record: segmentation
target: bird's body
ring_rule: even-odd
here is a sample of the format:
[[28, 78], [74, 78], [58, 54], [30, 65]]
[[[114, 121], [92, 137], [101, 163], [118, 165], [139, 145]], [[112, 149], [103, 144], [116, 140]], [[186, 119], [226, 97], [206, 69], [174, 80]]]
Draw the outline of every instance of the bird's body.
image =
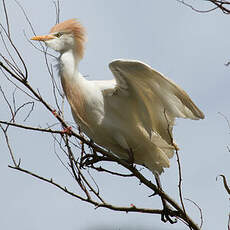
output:
[[81, 25], [74, 20], [68, 20], [53, 27], [51, 31], [51, 35], [43, 36], [38, 36], [32, 39], [45, 41], [47, 45], [59, 52], [60, 52], [59, 63], [59, 72], [64, 92], [71, 107], [73, 117], [84, 133], [98, 144], [108, 149], [121, 158], [127, 159], [131, 152], [134, 158], [134, 162], [145, 166], [155, 173], [161, 173], [165, 167], [169, 167], [169, 160], [173, 155], [176, 146], [172, 141], [172, 130], [175, 118], [178, 117], [196, 119], [204, 118], [203, 114], [196, 106], [185, 92], [174, 83], [147, 65], [138, 61], [126, 60], [115, 60], [108, 65], [115, 77], [115, 80], [97, 81], [89, 81], [80, 74], [78, 70], [78, 64], [83, 55], [84, 31]]

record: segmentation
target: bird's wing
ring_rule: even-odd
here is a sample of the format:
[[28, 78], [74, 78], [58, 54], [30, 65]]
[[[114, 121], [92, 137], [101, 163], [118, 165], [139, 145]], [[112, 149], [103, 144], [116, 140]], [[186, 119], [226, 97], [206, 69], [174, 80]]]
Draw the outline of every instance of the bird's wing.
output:
[[204, 117], [203, 113], [199, 110], [184, 90], [158, 72], [153, 69], [149, 66], [139, 61], [121, 60], [115, 60], [108, 65], [114, 75], [117, 83], [115, 88], [105, 89], [104, 94], [109, 97], [111, 96], [121, 97], [121, 100], [125, 103], [125, 97], [129, 97], [129, 102], [132, 101], [132, 104], [130, 113], [131, 117], [135, 116], [135, 121], [139, 123], [148, 133], [150, 137], [154, 134], [160, 135], [168, 144], [172, 145], [172, 129], [175, 118], [177, 117], [195, 119], [203, 119]]
[[113, 80], [98, 80], [90, 81], [97, 86], [100, 90], [104, 92], [105, 91], [113, 89], [114, 91], [114, 87], [115, 88], [117, 84], [115, 79], [111, 79]]

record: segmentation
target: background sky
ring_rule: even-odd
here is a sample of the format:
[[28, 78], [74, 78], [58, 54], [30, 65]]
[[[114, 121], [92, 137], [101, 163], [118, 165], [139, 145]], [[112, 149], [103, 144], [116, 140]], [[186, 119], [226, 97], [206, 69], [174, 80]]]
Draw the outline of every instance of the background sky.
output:
[[[113, 77], [108, 68], [108, 63], [117, 58], [137, 59], [143, 61], [173, 80], [185, 90], [206, 116], [205, 120], [197, 121], [178, 119], [174, 131], [174, 139], [180, 147], [180, 156], [182, 165], [184, 197], [194, 200], [202, 209], [204, 222], [203, 229], [226, 229], [229, 210], [229, 204], [228, 197], [220, 180], [216, 181], [216, 176], [223, 173], [230, 179], [230, 155], [226, 148], [229, 143], [229, 130], [227, 123], [219, 113], [220, 112], [230, 118], [229, 101], [230, 68], [223, 65], [230, 60], [230, 38], [229, 23], [230, 17], [217, 11], [206, 14], [199, 14], [184, 6], [176, 1], [125, 0], [66, 0], [61, 2], [61, 20], [73, 18], [79, 19], [86, 28], [88, 35], [88, 41], [84, 58], [80, 65], [80, 71], [90, 79], [109, 79]], [[93, 206], [79, 201], [67, 195], [53, 187], [21, 173], [8, 168], [8, 164], [12, 164], [1, 132], [0, 137], [0, 179], [1, 183], [0, 196], [0, 229], [15, 229], [30, 230], [47, 229], [86, 230], [163, 229], [187, 229], [183, 224], [170, 225], [161, 223], [160, 216], [132, 213], [126, 214], [103, 209], [95, 210]], [[22, 158], [22, 166], [49, 178], [53, 177], [56, 181], [74, 190], [75, 186], [68, 173], [61, 165], [54, 153], [52, 138], [45, 134], [41, 136], [37, 133], [11, 128], [10, 131], [11, 143], [16, 156]], [[43, 96], [50, 104], [54, 105], [50, 81], [42, 54], [31, 46], [25, 38], [24, 31], [29, 38], [33, 35], [22, 13], [16, 3], [11, 0], [6, 0], [12, 27], [12, 37], [24, 57], [29, 69], [29, 81]], [[96, 181], [102, 186], [105, 199], [117, 205], [124, 205], [128, 206], [132, 203], [136, 205], [157, 208], [160, 204], [156, 199], [148, 198], [150, 192], [133, 179], [121, 179], [114, 177], [99, 175]], [[38, 1], [19, 0], [26, 11], [35, 29], [37, 34], [46, 34], [55, 23], [55, 12], [53, 1], [42, 0]], [[162, 176], [163, 187], [174, 199], [178, 200], [177, 187], [178, 182], [176, 161], [174, 156], [171, 162], [171, 166]], [[47, 123], [52, 124], [56, 121], [44, 108], [37, 103], [33, 112], [25, 124], [45, 127]], [[189, 201], [185, 201], [188, 212], [196, 222], [200, 222], [199, 211]], [[0, 85], [10, 98], [14, 89], [0, 73]], [[0, 105], [0, 120], [8, 120], [8, 112], [5, 105]], [[65, 105], [65, 120], [73, 122], [68, 105]], [[16, 90], [16, 97], [18, 105], [26, 99]], [[204, 3], [197, 6], [203, 9], [207, 8], [208, 4]], [[0, 5], [0, 20], [3, 20], [2, 5]], [[21, 113], [19, 122], [23, 121], [23, 112]], [[117, 167], [112, 165], [106, 165], [112, 168]]]

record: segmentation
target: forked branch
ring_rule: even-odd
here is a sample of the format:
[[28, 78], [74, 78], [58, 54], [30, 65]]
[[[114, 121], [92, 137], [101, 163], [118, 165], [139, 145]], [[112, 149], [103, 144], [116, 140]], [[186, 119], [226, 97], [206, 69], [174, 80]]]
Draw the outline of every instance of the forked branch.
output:
[[[188, 3], [191, 1], [187, 0], [176, 0], [181, 3], [187, 7], [191, 8], [194, 11], [200, 13], [208, 13], [218, 9], [222, 11], [225, 14], [230, 14], [230, 1], [224, 0], [205, 0], [206, 3], [209, 3], [210, 7], [208, 5], [208, 8], [204, 10], [202, 10], [197, 7], [195, 7], [192, 3]], [[202, 1], [203, 0], [199, 1], [202, 2]]]

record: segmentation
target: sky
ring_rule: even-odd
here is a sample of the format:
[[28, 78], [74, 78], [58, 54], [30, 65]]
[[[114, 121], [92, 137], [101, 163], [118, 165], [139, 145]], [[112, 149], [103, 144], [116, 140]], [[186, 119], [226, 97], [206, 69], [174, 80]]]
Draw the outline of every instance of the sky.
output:
[[[227, 149], [229, 142], [229, 129], [226, 121], [221, 114], [230, 119], [229, 102], [230, 68], [225, 65], [230, 59], [230, 45], [229, 16], [217, 11], [206, 14], [200, 14], [184, 6], [175, 0], [158, 1], [122, 0], [111, 1], [105, 0], [66, 0], [61, 2], [60, 20], [76, 18], [85, 26], [88, 36], [85, 56], [80, 65], [80, 72], [92, 80], [113, 78], [107, 64], [117, 58], [133, 59], [142, 61], [150, 65], [155, 69], [171, 79], [183, 88], [204, 113], [206, 118], [200, 121], [177, 119], [174, 131], [174, 139], [180, 148], [179, 152], [182, 166], [183, 180], [183, 193], [185, 198], [195, 201], [201, 208], [203, 212], [203, 229], [226, 229], [229, 210], [229, 204], [228, 197], [220, 180], [216, 181], [216, 176], [223, 174], [230, 179], [230, 155]], [[112, 211], [105, 209], [96, 209], [92, 206], [75, 199], [51, 186], [22, 173], [10, 169], [7, 165], [12, 164], [2, 133], [0, 133], [0, 179], [1, 183], [0, 198], [0, 229], [20, 229], [27, 230], [50, 229], [83, 230], [166, 229], [186, 229], [185, 225], [179, 223], [174, 225], [164, 224], [160, 221], [160, 216], [154, 216], [146, 214], [122, 213]], [[23, 167], [50, 178], [74, 190], [76, 186], [65, 169], [60, 163], [54, 153], [53, 140], [50, 136], [17, 129], [10, 128], [10, 142], [17, 158], [21, 158]], [[21, 10], [13, 0], [7, 1], [12, 37], [24, 58], [29, 70], [29, 81], [34, 88], [38, 90], [49, 103], [54, 105], [54, 99], [52, 95], [52, 88], [42, 53], [32, 47], [25, 36], [32, 37], [32, 33]], [[156, 208], [160, 205], [158, 201], [148, 197], [150, 191], [133, 179], [127, 179], [95, 174], [97, 181], [102, 187], [106, 200], [118, 205], [135, 205]], [[55, 23], [55, 12], [53, 1], [47, 0], [34, 1], [24, 0], [18, 0], [26, 11], [37, 34], [46, 34]], [[175, 156], [171, 161], [171, 166], [161, 177], [163, 186], [169, 195], [178, 201], [178, 171]], [[24, 124], [44, 127], [55, 122], [53, 117], [37, 102], [35, 108], [29, 119]], [[190, 201], [184, 201], [189, 214], [198, 225], [200, 221], [199, 211]], [[14, 87], [6, 81], [0, 71], [0, 85], [11, 100]], [[7, 120], [8, 112], [5, 102], [0, 108], [0, 120]], [[65, 102], [65, 119], [69, 122], [73, 122], [69, 106]], [[15, 96], [18, 104], [22, 103], [26, 98], [16, 90]], [[204, 3], [197, 6], [205, 10], [208, 5]], [[0, 5], [0, 20], [3, 20], [2, 5]], [[19, 117], [19, 122], [23, 122], [23, 111]], [[112, 169], [118, 169], [115, 165], [107, 164]]]

